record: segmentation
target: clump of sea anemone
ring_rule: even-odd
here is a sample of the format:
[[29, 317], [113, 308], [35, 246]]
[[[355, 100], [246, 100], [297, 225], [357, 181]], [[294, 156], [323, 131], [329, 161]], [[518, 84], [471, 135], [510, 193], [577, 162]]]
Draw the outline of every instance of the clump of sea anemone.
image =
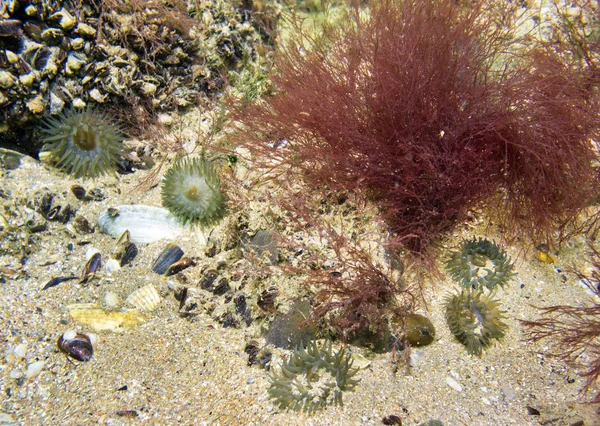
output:
[[331, 341], [327, 340], [325, 344], [319, 345], [314, 341], [305, 347], [301, 345], [293, 351], [288, 360], [283, 362], [278, 373], [274, 371], [271, 374], [271, 384], [268, 395], [278, 403], [280, 409], [286, 408], [297, 411], [313, 412], [331, 404], [342, 405], [342, 392], [352, 390], [359, 383], [359, 379], [352, 379], [359, 369], [352, 367], [353, 362], [351, 356], [342, 349], [333, 354]]
[[491, 291], [499, 286], [504, 287], [514, 275], [513, 266], [505, 251], [501, 250], [495, 242], [480, 238], [478, 239], [473, 239], [462, 242], [460, 250], [453, 252], [446, 264], [446, 269], [454, 280], [459, 282], [464, 288], [473, 288], [479, 290], [486, 288]]
[[100, 111], [88, 108], [80, 111], [73, 109], [63, 112], [57, 116], [48, 118], [45, 123], [45, 127], [41, 131], [41, 140], [46, 144], [42, 150], [49, 153], [49, 161], [53, 162], [56, 167], [77, 178], [93, 178], [105, 174], [115, 174], [122, 151], [122, 143], [124, 136], [120, 128], [110, 120], [107, 114]]
[[452, 333], [467, 349], [470, 354], [481, 356], [483, 348], [489, 345], [493, 339], [502, 339], [508, 327], [503, 321], [504, 313], [500, 308], [500, 301], [487, 296], [478, 291], [471, 289], [463, 289], [461, 292], [448, 297], [445, 302], [446, 314], [446, 319]]
[[179, 160], [168, 170], [163, 179], [161, 188], [162, 202], [164, 207], [183, 224], [198, 224], [203, 227], [213, 225], [223, 217], [225, 211], [224, 202], [224, 197], [220, 189], [220, 180], [213, 166], [208, 160], [195, 158], [184, 158]]

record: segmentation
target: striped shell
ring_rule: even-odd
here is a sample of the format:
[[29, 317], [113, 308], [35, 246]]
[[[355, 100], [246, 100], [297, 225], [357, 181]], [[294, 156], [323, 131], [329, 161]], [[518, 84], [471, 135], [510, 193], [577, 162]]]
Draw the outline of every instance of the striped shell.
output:
[[142, 311], [152, 311], [158, 306], [161, 301], [161, 299], [155, 287], [150, 284], [137, 290], [130, 294], [126, 300], [127, 303], [136, 308]]

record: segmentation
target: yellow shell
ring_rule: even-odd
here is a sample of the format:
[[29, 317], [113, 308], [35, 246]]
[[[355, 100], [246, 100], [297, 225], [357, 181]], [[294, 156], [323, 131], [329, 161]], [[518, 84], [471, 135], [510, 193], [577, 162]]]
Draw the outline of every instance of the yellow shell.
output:
[[150, 284], [137, 290], [130, 294], [126, 301], [129, 304], [142, 311], [152, 311], [158, 306], [161, 301], [161, 299], [155, 287]]
[[539, 250], [538, 255], [539, 260], [543, 262], [544, 263], [551, 264], [555, 262], [554, 260], [549, 254]]
[[74, 304], [67, 307], [70, 315], [76, 322], [90, 327], [97, 331], [120, 331], [140, 325], [146, 321], [146, 316], [137, 309], [130, 309], [122, 311], [108, 311], [101, 308], [96, 304], [90, 303], [88, 304]]

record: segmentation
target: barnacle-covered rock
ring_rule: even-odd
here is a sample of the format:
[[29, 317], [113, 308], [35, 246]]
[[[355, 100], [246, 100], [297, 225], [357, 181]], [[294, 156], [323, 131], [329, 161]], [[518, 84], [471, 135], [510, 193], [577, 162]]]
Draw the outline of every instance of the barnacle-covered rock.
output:
[[168, 5], [164, 2], [118, 2], [110, 5], [103, 1], [81, 3], [62, 0], [42, 0], [30, 1], [7, 0], [0, 2], [0, 13], [0, 131], [2, 136], [33, 154], [42, 146], [32, 136], [34, 128], [42, 117], [58, 114], [66, 107], [83, 108], [101, 103], [131, 104], [132, 100], [140, 99], [139, 105], [147, 105], [153, 109], [171, 109], [197, 103], [199, 96], [209, 96], [225, 87], [223, 75], [237, 72], [254, 63], [268, 38], [263, 22], [250, 10], [243, 10], [231, 2], [197, 2], [190, 0]]
[[282, 363], [278, 372], [275, 368], [271, 373], [271, 385], [268, 392], [270, 397], [276, 401], [281, 409], [285, 408], [297, 411], [313, 412], [331, 404], [342, 405], [342, 392], [353, 390], [360, 380], [352, 378], [358, 373], [358, 368], [353, 368], [352, 358], [343, 348], [333, 354], [331, 340], [320, 345], [313, 341], [305, 347], [301, 346], [294, 350], [288, 359]]
[[460, 250], [453, 252], [446, 264], [446, 268], [448, 272], [455, 281], [459, 282], [462, 287], [469, 288], [495, 290], [498, 286], [504, 287], [515, 274], [513, 271], [513, 264], [505, 251], [501, 250], [497, 244], [486, 239], [476, 238], [462, 242]]

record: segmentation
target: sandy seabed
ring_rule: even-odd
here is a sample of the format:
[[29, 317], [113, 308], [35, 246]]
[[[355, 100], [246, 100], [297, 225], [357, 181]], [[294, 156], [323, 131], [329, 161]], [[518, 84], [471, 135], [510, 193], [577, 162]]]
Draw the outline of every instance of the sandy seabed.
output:
[[[381, 425], [383, 416], [396, 415], [408, 426], [438, 418], [445, 425], [600, 425], [598, 406], [586, 405], [580, 393], [583, 383], [577, 370], [540, 354], [549, 342], [529, 343], [518, 320], [538, 318], [534, 305], [578, 304], [590, 297], [574, 276], [560, 270], [574, 262], [582, 267], [588, 255], [584, 237], [574, 239], [557, 255], [555, 265], [540, 263], [535, 253], [520, 254], [517, 247], [505, 247], [511, 257], [516, 259], [517, 277], [500, 294], [510, 328], [504, 340], [488, 349], [481, 358], [468, 355], [464, 347], [450, 334], [443, 315], [443, 300], [456, 285], [448, 278], [425, 289], [428, 310], [418, 311], [430, 317], [438, 331], [433, 345], [413, 350], [414, 365], [407, 374], [402, 367], [394, 375], [391, 354], [370, 354], [363, 348], [351, 348], [371, 359], [371, 364], [356, 375], [361, 381], [354, 391], [343, 394], [344, 407], [329, 407], [313, 415], [279, 410], [268, 397], [269, 377], [263, 369], [248, 365], [244, 347], [251, 338], [257, 338], [255, 329], [224, 328], [204, 312], [191, 319], [178, 315], [179, 303], [166, 289], [165, 279], [151, 272], [152, 263], [166, 242], [139, 245], [139, 254], [133, 264], [111, 274], [104, 272], [87, 286], [74, 279], [43, 291], [43, 286], [53, 277], [81, 274], [87, 250], [92, 246], [109, 255], [114, 250], [115, 240], [97, 231], [88, 235], [73, 234], [63, 223], [48, 222], [46, 230], [32, 235], [37, 241], [35, 251], [28, 255], [21, 270], [18, 256], [8, 254], [0, 258], [3, 278], [0, 285], [0, 395], [0, 424], [39, 425], [139, 424], [168, 425]], [[69, 189], [76, 182], [25, 156], [14, 170], [0, 170], [0, 188], [5, 208], [12, 203], [16, 207], [44, 187], [78, 208], [77, 213], [94, 225], [101, 211], [113, 205], [136, 203], [160, 205], [158, 187], [146, 192], [132, 191], [139, 177], [135, 174], [84, 183], [86, 187], [98, 187], [106, 197], [103, 201], [78, 202]], [[67, 306], [76, 303], [101, 303], [107, 291], [115, 292], [122, 301], [133, 291], [148, 284], [156, 285], [164, 299], [145, 323], [127, 330], [99, 332], [93, 358], [88, 362], [71, 362], [57, 347], [57, 340], [67, 329], [94, 332], [70, 319]], [[192, 235], [177, 239], [187, 256], [204, 256]], [[40, 374], [30, 379], [26, 375], [27, 367], [38, 360], [46, 362]], [[467, 225], [453, 235], [456, 240], [480, 235]], [[289, 352], [274, 348], [274, 366]], [[25, 357], [16, 356], [14, 349], [24, 343]], [[136, 411], [135, 418], [121, 415], [124, 410]], [[541, 415], [529, 414], [527, 406], [537, 409]]]

